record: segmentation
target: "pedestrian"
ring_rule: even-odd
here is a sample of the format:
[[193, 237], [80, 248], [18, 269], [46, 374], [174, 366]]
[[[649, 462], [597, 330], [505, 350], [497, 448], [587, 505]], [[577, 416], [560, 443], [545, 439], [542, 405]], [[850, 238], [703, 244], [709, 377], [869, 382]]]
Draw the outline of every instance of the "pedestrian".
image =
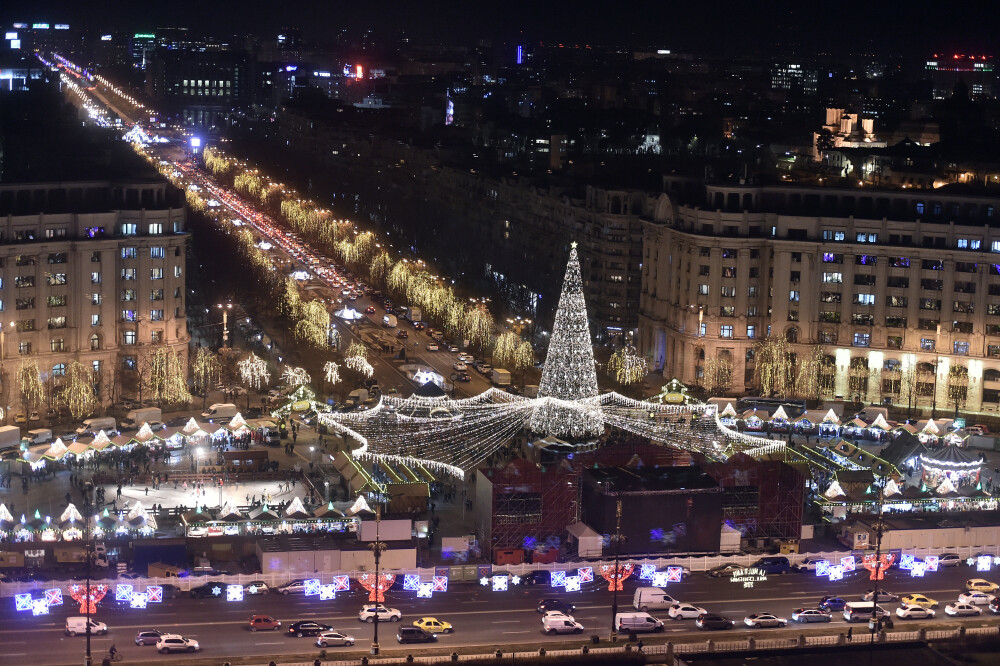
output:
[[848, 642], [852, 642], [853, 627], [849, 627], [848, 630], [847, 634], [847, 638]]
[[145, 496], [147, 496], [148, 498], [149, 489], [147, 485], [145, 488]]
[[640, 638], [637, 644], [638, 653], [642, 653], [643, 651], [643, 646], [644, 646], [643, 642]]

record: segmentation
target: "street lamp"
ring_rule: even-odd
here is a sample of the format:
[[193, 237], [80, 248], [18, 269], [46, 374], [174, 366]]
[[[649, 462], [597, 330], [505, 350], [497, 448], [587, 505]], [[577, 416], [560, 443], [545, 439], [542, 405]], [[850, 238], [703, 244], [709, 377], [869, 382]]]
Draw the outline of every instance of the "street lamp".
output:
[[617, 628], [615, 623], [618, 609], [617, 601], [620, 572], [620, 544], [627, 538], [621, 534], [620, 526], [622, 510], [622, 501], [620, 495], [616, 500], [616, 523], [615, 534], [609, 538], [615, 542], [615, 563], [613, 583], [613, 599], [611, 616], [612, 620], [610, 639], [613, 642], [617, 641]]
[[934, 348], [935, 352], [934, 377], [932, 404], [932, 419], [936, 419], [936, 406], [938, 387], [938, 381], [940, 357], [940, 353], [939, 348], [940, 344], [941, 324], [938, 322], [936, 329], [936, 335]]
[[228, 328], [228, 313], [232, 308], [232, 303], [227, 303], [225, 304], [216, 304], [216, 307], [222, 310], [223, 318], [223, 347], [228, 346], [229, 329]]
[[368, 546], [373, 552], [375, 564], [375, 573], [374, 586], [376, 602], [374, 608], [373, 626], [374, 630], [371, 651], [372, 655], [379, 655], [378, 631], [379, 623], [379, 607], [381, 602], [378, 601], [380, 587], [379, 572], [381, 554], [388, 546], [380, 540], [381, 501], [376, 503], [375, 511], [376, 517], [376, 540]]

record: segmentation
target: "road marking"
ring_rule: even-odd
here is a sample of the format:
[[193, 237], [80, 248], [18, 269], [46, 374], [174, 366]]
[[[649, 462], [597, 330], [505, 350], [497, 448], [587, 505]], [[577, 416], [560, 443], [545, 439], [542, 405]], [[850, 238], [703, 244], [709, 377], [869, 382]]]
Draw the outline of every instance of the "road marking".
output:
[[505, 620], [503, 621], [495, 621], [491, 624], [513, 623], [518, 623], [522, 621], [520, 620]]
[[256, 642], [253, 644], [258, 645], [282, 645], [285, 643], [283, 642]]
[[525, 630], [523, 631], [518, 631], [500, 632], [503, 634], [514, 634], [531, 633], [530, 630]]

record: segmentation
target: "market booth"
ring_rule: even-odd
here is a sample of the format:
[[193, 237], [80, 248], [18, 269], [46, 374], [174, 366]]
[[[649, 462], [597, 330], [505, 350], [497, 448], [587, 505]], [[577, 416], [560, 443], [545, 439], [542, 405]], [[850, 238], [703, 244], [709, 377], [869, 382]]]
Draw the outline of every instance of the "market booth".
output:
[[920, 455], [920, 459], [923, 470], [922, 481], [930, 488], [939, 490], [942, 486], [946, 489], [956, 490], [966, 486], [974, 487], [979, 483], [981, 471], [984, 461], [981, 454], [972, 452], [968, 449], [952, 446], [947, 446], [930, 450]]

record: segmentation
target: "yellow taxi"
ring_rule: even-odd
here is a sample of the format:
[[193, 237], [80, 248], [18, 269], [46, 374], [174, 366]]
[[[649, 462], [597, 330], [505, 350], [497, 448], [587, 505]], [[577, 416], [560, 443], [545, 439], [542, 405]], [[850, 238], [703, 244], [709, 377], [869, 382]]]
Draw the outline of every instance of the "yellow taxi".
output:
[[991, 592], [995, 591], [999, 588], [998, 584], [979, 578], [966, 580], [966, 589], [970, 591]]
[[914, 593], [903, 596], [900, 600], [904, 605], [915, 605], [927, 608], [935, 608], [939, 605], [938, 601], [927, 597], [922, 594]]
[[423, 617], [413, 622], [413, 626], [420, 628], [429, 633], [436, 634], [453, 632], [453, 628], [451, 624], [447, 622], [441, 621], [433, 617]]

